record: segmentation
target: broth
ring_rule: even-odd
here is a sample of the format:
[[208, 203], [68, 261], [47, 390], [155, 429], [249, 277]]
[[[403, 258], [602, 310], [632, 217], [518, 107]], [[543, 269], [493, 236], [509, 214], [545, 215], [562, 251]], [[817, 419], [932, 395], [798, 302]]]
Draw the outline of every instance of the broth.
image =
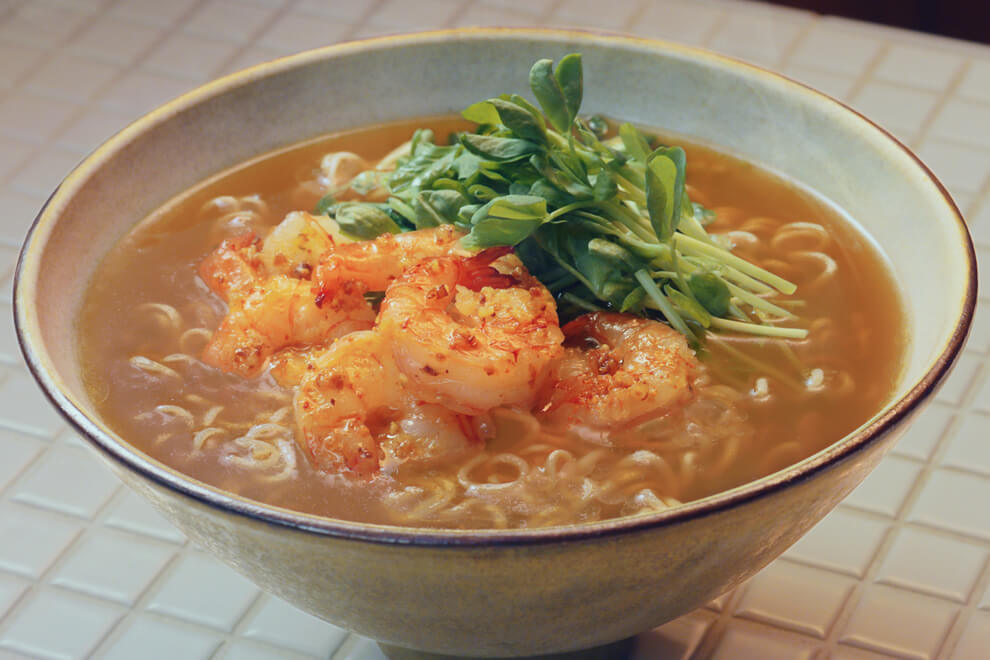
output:
[[[524, 527], [577, 523], [651, 511], [726, 490], [786, 467], [826, 447], [867, 421], [892, 391], [905, 341], [898, 293], [877, 250], [851, 224], [818, 198], [752, 165], [700, 145], [686, 145], [691, 197], [717, 213], [709, 232], [731, 235], [736, 253], [799, 284], [791, 305], [810, 336], [802, 341], [718, 336], [703, 349], [696, 396], [683, 412], [649, 420], [617, 435], [608, 447], [562, 428], [540, 427], [526, 411], [498, 410], [493, 415], [497, 432], [480, 453], [432, 463], [403, 465], [390, 476], [370, 480], [322, 473], [312, 468], [295, 441], [291, 389], [280, 387], [268, 372], [252, 380], [221, 372], [198, 359], [227, 309], [196, 274], [199, 265], [224, 237], [277, 224], [290, 210], [311, 209], [321, 193], [313, 181], [324, 153], [351, 150], [374, 162], [406, 139], [422, 119], [334, 135], [260, 158], [212, 178], [153, 213], [111, 251], [94, 276], [79, 318], [79, 354], [93, 400], [110, 427], [147, 454], [199, 480], [272, 505], [325, 516], [371, 523], [469, 528]], [[438, 135], [465, 127], [461, 120], [433, 119], [426, 122]]]

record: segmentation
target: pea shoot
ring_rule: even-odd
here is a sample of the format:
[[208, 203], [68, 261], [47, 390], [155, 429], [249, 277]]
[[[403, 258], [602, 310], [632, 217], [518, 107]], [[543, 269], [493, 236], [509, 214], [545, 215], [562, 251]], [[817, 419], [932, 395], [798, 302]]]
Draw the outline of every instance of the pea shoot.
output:
[[795, 285], [732, 254], [705, 230], [715, 215], [690, 199], [685, 189], [686, 153], [678, 146], [653, 146], [650, 139], [630, 123], [621, 125], [615, 138], [606, 138], [609, 124], [599, 117], [582, 119], [583, 76], [581, 54], [569, 54], [555, 66], [548, 58], [537, 61], [530, 70], [529, 85], [539, 107], [517, 94], [506, 94], [470, 105], [461, 115], [478, 125], [474, 131], [457, 135], [450, 145], [437, 144], [431, 131], [419, 129], [411, 140], [409, 152], [383, 180], [390, 194], [387, 202], [334, 204], [332, 197], [321, 200], [319, 211], [338, 216], [343, 231], [363, 239], [376, 234], [452, 224], [467, 232], [462, 244], [475, 249], [511, 245], [532, 273], [548, 287], [560, 303], [562, 316], [597, 309], [610, 309], [664, 320], [696, 345], [710, 328], [770, 337], [803, 338], [807, 330], [776, 325], [778, 321], [794, 317], [771, 299], [779, 293], [793, 294]]

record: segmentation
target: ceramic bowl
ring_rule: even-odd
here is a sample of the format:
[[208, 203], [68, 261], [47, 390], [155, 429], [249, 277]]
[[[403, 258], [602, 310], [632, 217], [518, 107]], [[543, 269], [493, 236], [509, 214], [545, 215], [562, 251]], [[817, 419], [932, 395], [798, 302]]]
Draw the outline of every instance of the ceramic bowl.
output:
[[[959, 353], [971, 322], [976, 292], [975, 256], [963, 221], [943, 188], [909, 150], [871, 122], [814, 90], [755, 67], [681, 46], [620, 37], [549, 31], [468, 30], [393, 37], [338, 45], [261, 65], [199, 88], [146, 116], [104, 144], [63, 181], [32, 227], [17, 270], [16, 326], [29, 367], [52, 402], [131, 487], [143, 495], [184, 533], [265, 589], [328, 621], [389, 644], [460, 656], [514, 656], [581, 649], [627, 637], [695, 609], [754, 574], [798, 539], [862, 481], [938, 387]], [[109, 247], [152, 209], [210, 174], [266, 151], [328, 132], [401, 118], [457, 112], [471, 102], [519, 87], [533, 60], [582, 51], [588, 84], [583, 108], [692, 137], [771, 168], [817, 191], [844, 210], [881, 246], [904, 290], [911, 342], [891, 402], [853, 433], [798, 464], [756, 482], [655, 515], [543, 530], [454, 532], [374, 526], [313, 517], [257, 504], [194, 481], [140, 453], [101, 422], [80, 377], [73, 322], [89, 276]]]

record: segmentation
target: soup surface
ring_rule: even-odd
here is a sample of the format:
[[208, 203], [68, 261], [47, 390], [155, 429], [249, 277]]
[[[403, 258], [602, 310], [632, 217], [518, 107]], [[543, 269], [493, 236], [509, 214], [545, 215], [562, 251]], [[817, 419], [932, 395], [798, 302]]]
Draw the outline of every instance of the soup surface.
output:
[[[200, 265], [222, 241], [252, 231], [263, 237], [291, 211], [312, 209], [326, 188], [321, 162], [327, 153], [351, 151], [374, 163], [409, 137], [421, 120], [339, 134], [264, 157], [212, 178], [151, 215], [109, 253], [93, 280], [79, 319], [79, 349], [91, 395], [108, 424], [142, 451], [203, 482], [276, 506], [343, 519], [386, 524], [467, 528], [528, 527], [577, 523], [657, 510], [725, 490], [781, 469], [824, 448], [865, 422], [891, 392], [904, 342], [898, 294], [878, 253], [866, 238], [821, 200], [753, 166], [705, 147], [686, 145], [690, 197], [716, 213], [708, 233], [728, 236], [735, 253], [798, 284], [797, 293], [776, 299], [798, 317], [791, 324], [809, 329], [807, 339], [770, 339], [714, 334], [698, 352], [699, 366], [691, 375], [691, 396], [675, 409], [622, 424], [603, 439], [555, 417], [515, 406], [498, 407], [484, 418], [490, 437], [472, 450], [425, 462], [410, 461], [374, 476], [318, 471], [299, 447], [293, 407], [294, 388], [280, 385], [269, 370], [248, 378], [219, 370], [203, 362], [203, 352], [228, 309], [198, 275]], [[434, 119], [427, 122], [439, 136], [464, 126], [462, 120]]]

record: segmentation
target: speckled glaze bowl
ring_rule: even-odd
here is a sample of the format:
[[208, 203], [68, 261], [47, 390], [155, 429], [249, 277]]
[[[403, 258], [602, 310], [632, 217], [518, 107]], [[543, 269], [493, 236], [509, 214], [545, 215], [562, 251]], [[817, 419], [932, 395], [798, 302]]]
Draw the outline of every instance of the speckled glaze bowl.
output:
[[[695, 50], [650, 41], [567, 32], [470, 30], [403, 36], [340, 45], [276, 61], [206, 85], [158, 109], [109, 140], [69, 175], [42, 211], [28, 236], [17, 271], [16, 324], [28, 365], [52, 402], [131, 487], [142, 494], [182, 531], [268, 591], [317, 616], [389, 644], [464, 657], [520, 656], [586, 648], [630, 636], [696, 608], [754, 574], [799, 538], [862, 481], [937, 388], [958, 356], [970, 325], [976, 294], [975, 258], [964, 223], [943, 188], [908, 150], [866, 119], [821, 94], [764, 70]], [[587, 85], [584, 109], [679, 133], [758, 162], [817, 191], [853, 216], [883, 249], [905, 291], [911, 341], [892, 400], [860, 429], [797, 465], [750, 484], [656, 515], [542, 530], [457, 532], [362, 525], [293, 513], [236, 497], [188, 478], [138, 452], [101, 421], [87, 395], [77, 363], [74, 321], [88, 278], [109, 247], [152, 209], [206, 176], [265, 151], [328, 132], [401, 118], [455, 112], [476, 100], [520, 87], [533, 60], [582, 51]]]

